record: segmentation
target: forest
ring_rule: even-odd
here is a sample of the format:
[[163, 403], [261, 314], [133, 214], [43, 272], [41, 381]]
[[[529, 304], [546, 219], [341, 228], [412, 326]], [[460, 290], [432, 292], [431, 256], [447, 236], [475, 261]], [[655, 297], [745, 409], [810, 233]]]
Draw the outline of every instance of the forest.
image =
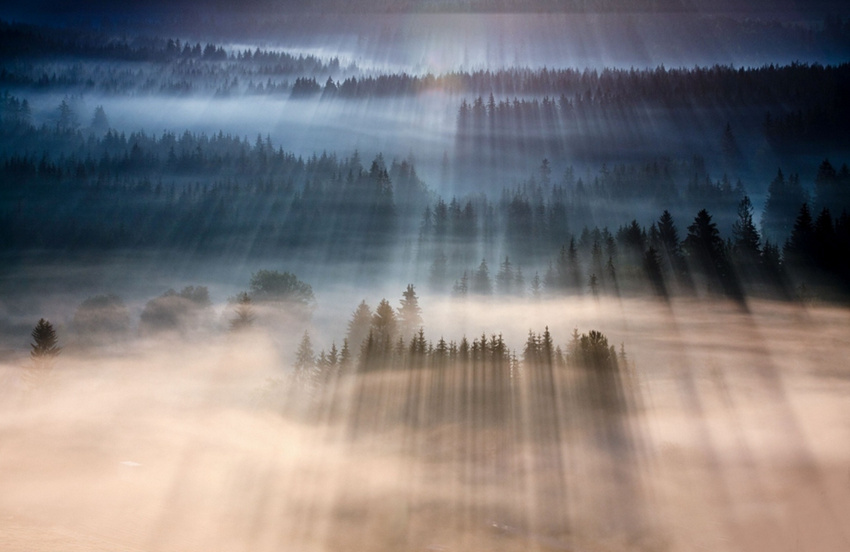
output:
[[837, 3], [646, 1], [386, 1], [273, 3], [257, 0], [236, 8], [221, 2], [114, 6], [46, 1], [0, 9], [0, 441], [0, 546], [10, 550], [562, 550], [661, 551], [838, 550], [850, 539], [840, 515], [850, 504], [847, 482], [847, 332], [850, 316], [850, 13]]

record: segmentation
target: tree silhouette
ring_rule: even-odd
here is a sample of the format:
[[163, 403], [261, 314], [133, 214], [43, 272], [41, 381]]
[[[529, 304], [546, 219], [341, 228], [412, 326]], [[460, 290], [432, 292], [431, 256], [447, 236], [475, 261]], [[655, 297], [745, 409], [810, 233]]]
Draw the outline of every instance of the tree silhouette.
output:
[[515, 274], [512, 263], [510, 262], [509, 257], [506, 256], [504, 262], [501, 264], [500, 269], [495, 278], [496, 291], [501, 294], [508, 294], [513, 293], [515, 281]]
[[90, 128], [96, 135], [101, 136], [105, 134], [109, 129], [109, 122], [103, 106], [97, 106], [94, 112]]
[[492, 294], [492, 283], [489, 274], [489, 270], [486, 261], [483, 258], [478, 268], [474, 274], [472, 281], [471, 291], [476, 294], [484, 295], [488, 295]]
[[401, 300], [401, 305], [398, 311], [398, 324], [402, 337], [408, 337], [421, 327], [423, 322], [420, 308], [415, 290], [413, 284], [408, 284]]
[[256, 302], [286, 302], [299, 304], [308, 308], [315, 301], [311, 286], [300, 280], [292, 273], [267, 270], [260, 270], [252, 275], [250, 282], [250, 296]]
[[758, 265], [761, 254], [760, 236], [753, 220], [753, 207], [749, 197], [745, 195], [739, 203], [737, 213], [738, 217], [732, 227], [732, 252], [737, 262], [749, 272], [755, 269]]
[[43, 318], [41, 318], [33, 329], [30, 334], [33, 339], [31, 345], [30, 358], [38, 364], [48, 366], [59, 354], [62, 348], [58, 346], [58, 338], [54, 328], [51, 323]]
[[240, 331], [250, 328], [253, 324], [256, 318], [251, 298], [247, 292], [239, 292], [236, 297], [232, 299], [234, 317], [230, 319], [229, 326], [232, 331]]
[[724, 291], [731, 296], [738, 298], [742, 296], [728, 259], [726, 253], [725, 245], [714, 222], [707, 210], [703, 209], [696, 216], [694, 221], [688, 228], [688, 235], [683, 243], [684, 247], [690, 258], [694, 261], [695, 267], [705, 279], [709, 291]]
[[784, 242], [791, 230], [798, 210], [801, 204], [807, 201], [806, 193], [801, 186], [798, 175], [792, 174], [786, 179], [780, 168], [769, 186], [762, 219], [762, 233], [764, 237], [775, 243], [780, 243]]
[[382, 299], [376, 308], [375, 312], [372, 316], [371, 331], [375, 346], [380, 351], [388, 351], [397, 335], [398, 323], [394, 309], [386, 299]]
[[297, 351], [294, 366], [293, 364], [295, 381], [302, 384], [308, 383], [312, 380], [316, 366], [316, 360], [309, 333], [305, 331], [299, 344]]
[[186, 286], [179, 293], [172, 289], [167, 290], [164, 294], [147, 302], [140, 316], [140, 330], [144, 333], [154, 333], [164, 331], [183, 331], [195, 328], [202, 319], [206, 310], [211, 304], [206, 286]]
[[354, 352], [359, 352], [364, 341], [369, 334], [372, 321], [372, 311], [364, 299], [357, 307], [349, 320], [345, 342], [347, 346], [353, 348]]
[[799, 268], [808, 268], [812, 262], [812, 256], [814, 249], [814, 228], [811, 214], [807, 203], [803, 203], [800, 208], [790, 236], [786, 242], [783, 250], [784, 258], [786, 262]]

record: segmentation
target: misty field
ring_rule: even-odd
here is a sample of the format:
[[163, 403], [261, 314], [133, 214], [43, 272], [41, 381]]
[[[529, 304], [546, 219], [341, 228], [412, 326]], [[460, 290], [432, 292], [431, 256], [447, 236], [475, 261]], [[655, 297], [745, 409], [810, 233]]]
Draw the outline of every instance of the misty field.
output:
[[393, 551], [778, 552], [850, 550], [850, 134], [850, 15], [845, 2], [765, 0], [315, 0], [165, 1], [35, 0], [0, 6], [0, 551], [7, 552], [389, 552]]
[[503, 330], [508, 346], [518, 350], [528, 331], [548, 322], [555, 343], [564, 347], [573, 328], [601, 330], [628, 354], [617, 375], [620, 391], [614, 401], [599, 403], [588, 375], [569, 367], [550, 371], [551, 388], [540, 387], [534, 367], [523, 365], [496, 386], [470, 384], [465, 374], [426, 367], [416, 370], [394, 368], [345, 374], [324, 386], [289, 384], [294, 348], [281, 349], [272, 331], [135, 342], [124, 349], [62, 353], [49, 375], [33, 376], [23, 359], [1, 365], [0, 546], [5, 550], [705, 550], [839, 550], [850, 538], [842, 518], [850, 504], [847, 392], [850, 314], [845, 308], [751, 301], [747, 313], [739, 305], [678, 300], [669, 305], [633, 299], [592, 301], [552, 300], [531, 307], [483, 301], [432, 303], [427, 325], [451, 336]]

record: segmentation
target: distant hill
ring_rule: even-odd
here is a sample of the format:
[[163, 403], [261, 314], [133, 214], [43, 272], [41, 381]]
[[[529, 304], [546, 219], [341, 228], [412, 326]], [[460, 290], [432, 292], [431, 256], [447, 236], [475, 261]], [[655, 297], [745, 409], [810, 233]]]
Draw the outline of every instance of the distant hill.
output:
[[499, 12], [626, 13], [663, 13], [667, 12], [736, 13], [751, 15], [782, 15], [800, 18], [821, 18], [827, 14], [850, 15], [846, 2], [837, 0], [750, 0], [743, 2], [736, 0], [472, 0], [242, 0], [150, 0], [143, 2], [116, 2], [109, 0], [37, 0], [26, 3], [3, 1], [0, 5], [0, 16], [10, 18], [65, 15], [92, 16], [125, 15], [151, 13], [178, 13], [212, 11], [334, 13], [465, 12], [490, 13]]

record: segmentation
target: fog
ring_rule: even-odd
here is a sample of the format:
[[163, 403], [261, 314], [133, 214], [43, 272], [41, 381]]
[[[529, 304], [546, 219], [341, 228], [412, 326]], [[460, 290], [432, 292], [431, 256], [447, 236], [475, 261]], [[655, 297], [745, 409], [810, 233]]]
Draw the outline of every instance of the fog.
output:
[[260, 12], [223, 8], [172, 13], [159, 6], [112, 11], [96, 2], [56, 11], [0, 10], [36, 24], [0, 23], [0, 550], [329, 550], [797, 551], [850, 549], [850, 535], [842, 516], [850, 507], [850, 367], [850, 192], [849, 20], [784, 3], [772, 10], [672, 13], [658, 7], [636, 13], [360, 13]]
[[[555, 373], [554, 404], [520, 374], [510, 384], [517, 395], [506, 424], [496, 395], [479, 396], [483, 409], [471, 419], [413, 422], [392, 417], [411, 404], [434, 404], [432, 373], [394, 369], [341, 376], [332, 389], [314, 389], [309, 397], [280, 387], [291, 372], [295, 349], [275, 344], [276, 335], [301, 328], [263, 328], [222, 338], [200, 334], [190, 339], [135, 340], [120, 350], [63, 351], [49, 376], [34, 378], [24, 359], [2, 363], [2, 388], [2, 542], [4, 549], [250, 550], [545, 549], [584, 550], [754, 550], [841, 549], [849, 539], [841, 517], [850, 499], [848, 480], [846, 331], [850, 316], [847, 309], [752, 302], [749, 315], [733, 305], [675, 302], [671, 307], [639, 300], [597, 302], [565, 300], [525, 307], [472, 302], [459, 306], [438, 301], [423, 307], [429, 337], [504, 331], [510, 348], [519, 348], [527, 331], [549, 323], [555, 342], [564, 347], [572, 328], [600, 328], [615, 344], [624, 343], [629, 360], [622, 370], [623, 408], [613, 411], [588, 409], [581, 396], [582, 382], [571, 370]], [[444, 382], [442, 397], [455, 397], [462, 384], [456, 373]], [[534, 404], [553, 409], [536, 418]]]

